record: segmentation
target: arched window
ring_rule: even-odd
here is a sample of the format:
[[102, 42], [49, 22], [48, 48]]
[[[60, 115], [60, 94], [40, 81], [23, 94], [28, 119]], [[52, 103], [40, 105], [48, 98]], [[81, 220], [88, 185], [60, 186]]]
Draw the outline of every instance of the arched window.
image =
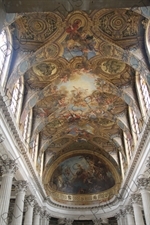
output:
[[20, 81], [18, 80], [15, 85], [13, 91], [11, 102], [11, 106], [10, 107], [12, 111], [13, 114], [15, 115], [17, 111], [17, 108], [18, 102], [20, 98]]
[[17, 122], [19, 122], [19, 119], [22, 105], [23, 97], [23, 89], [24, 91], [23, 79], [19, 78], [21, 79], [18, 79], [13, 89], [11, 100], [11, 104], [10, 107], [11, 111], [14, 115], [14, 118], [15, 116]]
[[130, 136], [129, 138], [129, 134], [128, 136], [124, 131], [123, 135], [124, 133], [124, 138], [125, 148], [127, 159], [128, 164], [129, 164], [129, 160], [131, 160], [132, 156], [132, 140]]
[[23, 129], [23, 135], [22, 135], [25, 142], [28, 143], [30, 142], [30, 136], [32, 124], [32, 111], [28, 113], [25, 119]]
[[146, 83], [143, 77], [140, 75], [140, 81], [139, 79], [140, 83], [140, 87], [142, 94], [144, 105], [147, 111], [150, 107], [150, 94]]
[[132, 111], [131, 109], [132, 114], [132, 118], [133, 124], [132, 122], [132, 127], [133, 133], [134, 131], [137, 135], [141, 133], [140, 132], [137, 116], [136, 114], [133, 109]]
[[4, 65], [7, 55], [8, 46], [7, 45], [7, 38], [5, 30], [1, 30], [3, 31], [0, 33], [0, 75], [1, 77]]
[[130, 123], [131, 130], [134, 142], [134, 146], [136, 145], [140, 132], [141, 127], [140, 126], [140, 120], [139, 120], [135, 111], [133, 108], [129, 107], [129, 111]]
[[38, 150], [39, 136], [40, 135], [36, 135], [36, 136], [32, 144], [31, 153], [31, 157], [34, 162], [38, 161], [37, 160]]
[[9, 71], [10, 61], [11, 61], [10, 59], [12, 55], [12, 46], [11, 35], [8, 29], [4, 29], [6, 30], [2, 30], [2, 32], [0, 34], [0, 82], [2, 87], [4, 87], [6, 83], [7, 77], [7, 75]]

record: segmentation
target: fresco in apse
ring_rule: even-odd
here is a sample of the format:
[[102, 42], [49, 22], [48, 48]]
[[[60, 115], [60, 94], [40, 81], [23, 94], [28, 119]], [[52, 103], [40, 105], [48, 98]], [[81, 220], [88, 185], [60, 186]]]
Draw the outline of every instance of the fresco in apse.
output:
[[56, 189], [61, 192], [71, 194], [89, 194], [101, 192], [106, 190], [109, 189], [115, 185], [115, 181], [112, 174], [109, 169], [99, 157], [93, 156], [89, 154], [83, 154], [85, 155], [80, 155], [74, 156], [65, 160], [59, 164], [54, 173], [49, 183], [50, 187]]

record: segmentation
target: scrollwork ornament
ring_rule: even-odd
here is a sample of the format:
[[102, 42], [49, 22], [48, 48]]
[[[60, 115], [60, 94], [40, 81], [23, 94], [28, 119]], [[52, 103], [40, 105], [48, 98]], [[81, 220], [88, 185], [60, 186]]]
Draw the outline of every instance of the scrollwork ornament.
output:
[[102, 220], [100, 219], [97, 219], [93, 220], [94, 225], [101, 225]]
[[35, 204], [34, 211], [34, 215], [40, 215], [41, 213], [41, 207], [37, 204]]
[[148, 157], [148, 160], [146, 162], [146, 166], [149, 170], [150, 168], [150, 157]]
[[128, 214], [133, 215], [133, 207], [131, 205], [127, 205], [125, 208], [125, 214]]
[[148, 189], [150, 188], [150, 178], [139, 178], [137, 181], [139, 190]]
[[132, 194], [131, 197], [131, 201], [133, 205], [135, 203], [141, 205], [142, 199], [141, 200], [141, 195], [139, 194]]
[[50, 218], [50, 214], [48, 214], [48, 213], [45, 209], [42, 213], [42, 218], [46, 218], [44, 219], [49, 220]]
[[65, 225], [72, 225], [73, 224], [73, 220], [71, 219], [66, 219], [65, 221]]
[[27, 191], [27, 187], [28, 185], [27, 181], [23, 180], [18, 181], [16, 183], [16, 187], [15, 185], [16, 189], [16, 195], [17, 193], [23, 191], [21, 192], [26, 192]]
[[9, 174], [7, 173], [11, 174], [15, 174], [17, 170], [18, 169], [17, 164], [15, 160], [7, 159], [6, 160], [2, 160], [1, 164], [2, 162], [1, 171], [3, 175], [5, 174]]
[[25, 204], [28, 206], [29, 205], [32, 207], [34, 207], [35, 203], [35, 196], [33, 195], [28, 195], [25, 200]]

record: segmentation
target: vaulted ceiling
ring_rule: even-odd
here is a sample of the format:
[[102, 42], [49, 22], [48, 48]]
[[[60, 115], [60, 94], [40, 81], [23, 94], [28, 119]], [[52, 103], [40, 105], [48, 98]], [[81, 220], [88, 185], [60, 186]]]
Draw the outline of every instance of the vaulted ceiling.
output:
[[[148, 82], [149, 75], [146, 62], [147, 60], [144, 49], [144, 38], [145, 32], [143, 24], [147, 22], [144, 17], [137, 13], [127, 9], [106, 9], [87, 13], [80, 11], [75, 11], [70, 13], [66, 16], [60, 14], [60, 12], [54, 13], [27, 13], [19, 16], [10, 26], [13, 37], [14, 52], [10, 75], [7, 86], [10, 93], [13, 89], [13, 84], [20, 78], [24, 78], [24, 99], [20, 125], [22, 126], [28, 113], [32, 110], [33, 114], [31, 141], [32, 144], [38, 133], [40, 146], [37, 166], [37, 170], [43, 151], [45, 155], [45, 169], [43, 180], [48, 196], [52, 196], [58, 202], [70, 204], [87, 204], [98, 201], [105, 201], [109, 199], [118, 191], [121, 181], [120, 163], [118, 159], [118, 153], [121, 152], [125, 162], [126, 161], [125, 148], [123, 137], [124, 132], [132, 143], [132, 139], [131, 125], [129, 122], [128, 106], [132, 107], [140, 119], [141, 115], [137, 98], [135, 83], [135, 79], [136, 73], [143, 71]], [[142, 54], [143, 60], [139, 60]], [[99, 182], [96, 180], [99, 176]], [[104, 187], [102, 183], [106, 184]]]

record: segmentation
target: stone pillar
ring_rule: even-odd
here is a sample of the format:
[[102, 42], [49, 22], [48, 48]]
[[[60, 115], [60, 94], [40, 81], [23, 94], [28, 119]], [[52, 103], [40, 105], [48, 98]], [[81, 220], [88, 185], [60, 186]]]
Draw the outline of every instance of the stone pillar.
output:
[[24, 206], [24, 201], [25, 195], [27, 188], [27, 181], [18, 181], [16, 185], [16, 191], [17, 189], [16, 196], [16, 197], [14, 209], [12, 218], [12, 222], [11, 225], [22, 225], [23, 212]]
[[11, 195], [12, 181], [15, 173], [18, 168], [17, 169], [17, 165], [15, 161], [15, 160], [6, 159], [1, 162], [2, 164], [2, 179], [0, 193], [0, 225], [5, 225], [7, 224], [8, 216], [8, 212], [10, 200]]
[[138, 182], [138, 186], [142, 197], [142, 200], [144, 212], [146, 223], [146, 225], [150, 225], [150, 178], [139, 178], [137, 182]]
[[33, 225], [40, 225], [41, 209], [41, 207], [40, 207], [36, 204], [34, 208], [34, 214]]
[[126, 205], [125, 212], [127, 221], [127, 225], [135, 225], [134, 215], [133, 214], [133, 210], [132, 206], [128, 205], [127, 207]]
[[141, 207], [141, 202], [142, 204], [141, 199], [141, 195], [139, 194], [135, 194], [131, 195], [131, 200], [133, 208], [135, 221], [136, 225], [144, 225], [144, 223]]
[[35, 201], [35, 197], [33, 195], [29, 195], [28, 197], [27, 195], [26, 202], [26, 210], [25, 214], [24, 225], [32, 225], [33, 217], [33, 210]]

